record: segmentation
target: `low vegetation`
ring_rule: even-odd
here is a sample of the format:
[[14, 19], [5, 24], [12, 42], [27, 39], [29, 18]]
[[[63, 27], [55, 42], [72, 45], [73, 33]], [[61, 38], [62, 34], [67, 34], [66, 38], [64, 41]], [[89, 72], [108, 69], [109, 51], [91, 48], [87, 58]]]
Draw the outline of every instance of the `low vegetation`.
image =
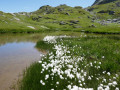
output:
[[96, 36], [97, 35], [90, 36], [83, 34], [79, 37], [60, 36], [58, 37], [52, 36], [48, 36], [43, 39], [43, 41], [38, 42], [37, 47], [43, 48], [40, 45], [44, 46], [43, 49], [47, 49], [49, 44], [50, 44], [50, 48], [51, 48], [51, 44], [53, 44], [52, 49], [51, 49], [50, 49], [48, 54], [43, 56], [40, 61], [33, 64], [27, 69], [24, 73], [23, 79], [20, 88], [22, 90], [58, 90], [69, 89], [67, 90], [74, 89], [79, 90], [83, 89], [92, 90], [92, 89], [99, 90], [104, 90], [102, 89], [111, 90], [119, 90], [120, 86], [120, 69], [119, 71], [120, 65], [120, 55], [119, 57], [120, 49], [120, 37], [118, 36], [104, 36], [100, 35]]

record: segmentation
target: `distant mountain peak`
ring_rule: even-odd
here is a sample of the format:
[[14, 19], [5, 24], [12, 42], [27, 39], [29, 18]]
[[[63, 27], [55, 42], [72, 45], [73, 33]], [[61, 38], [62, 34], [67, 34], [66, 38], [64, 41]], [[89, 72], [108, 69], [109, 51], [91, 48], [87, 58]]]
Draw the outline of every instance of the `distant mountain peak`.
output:
[[108, 3], [116, 1], [117, 0], [96, 0], [93, 5], [105, 4]]

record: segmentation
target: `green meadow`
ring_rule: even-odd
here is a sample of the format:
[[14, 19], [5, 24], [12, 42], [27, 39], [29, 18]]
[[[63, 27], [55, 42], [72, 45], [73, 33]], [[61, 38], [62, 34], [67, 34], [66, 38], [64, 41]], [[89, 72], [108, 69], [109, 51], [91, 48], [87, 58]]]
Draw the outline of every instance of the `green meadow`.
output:
[[[53, 7], [48, 5], [40, 7], [41, 8], [36, 11], [27, 13], [28, 12], [14, 13], [8, 13], [0, 12], [0, 33], [32, 33], [37, 32], [56, 31], [71, 31], [95, 33], [106, 33], [119, 34], [120, 32], [119, 27], [120, 29], [120, 25], [119, 22], [105, 23], [101, 21], [103, 20], [119, 18], [119, 7], [116, 7], [113, 3], [108, 4], [110, 3], [101, 5], [96, 5], [86, 8], [85, 9], [79, 6], [73, 7], [72, 7], [65, 5], [60, 5], [56, 7]], [[115, 15], [109, 15], [108, 11], [109, 11], [111, 10], [112, 10], [116, 12]], [[108, 10], [104, 13], [98, 13], [103, 10]], [[111, 5], [112, 5], [114, 9], [110, 9]], [[105, 8], [107, 9], [104, 9]], [[108, 9], [109, 7], [109, 10]], [[99, 23], [100, 22], [102, 23]]]
[[62, 89], [69, 90], [73, 89], [79, 90], [77, 89], [83, 90], [81, 89], [88, 90], [92, 90], [92, 89], [96, 90], [100, 90], [104, 89], [109, 90], [119, 90], [120, 86], [120, 79], [119, 75], [120, 69], [119, 71], [120, 65], [120, 55], [119, 57], [120, 51], [120, 38], [119, 36], [99, 35], [95, 35], [91, 36], [84, 34], [80, 35], [82, 36], [76, 37], [60, 37], [56, 39], [56, 41], [52, 40], [56, 37], [52, 36], [47, 36], [47, 38], [50, 38], [43, 41], [39, 41], [36, 45], [37, 48], [43, 49], [47, 51], [48, 49], [50, 53], [48, 53], [41, 58], [40, 61], [34, 63], [24, 72], [23, 79], [21, 82], [20, 87], [21, 90], [64, 90]]

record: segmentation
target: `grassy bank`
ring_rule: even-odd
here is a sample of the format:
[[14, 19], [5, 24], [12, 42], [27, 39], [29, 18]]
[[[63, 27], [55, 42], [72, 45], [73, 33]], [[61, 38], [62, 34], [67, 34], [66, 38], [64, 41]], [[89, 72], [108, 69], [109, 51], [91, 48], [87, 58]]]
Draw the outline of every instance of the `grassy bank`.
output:
[[120, 29], [119, 25], [110, 25], [106, 26], [101, 26], [97, 28], [86, 28], [84, 32], [92, 33], [105, 34], [120, 34]]
[[98, 26], [97, 28], [93, 27], [89, 27], [79, 28], [75, 28], [77, 29], [73, 28], [67, 27], [68, 28], [64, 27], [65, 28], [61, 27], [63, 28], [59, 27], [59, 30], [58, 28], [44, 29], [32, 30], [34, 29], [0, 29], [0, 33], [2, 34], [3, 33], [33, 33], [48, 32], [52, 32], [56, 31], [54, 32], [60, 31], [58, 32], [63, 31], [65, 31], [72, 32], [70, 31], [75, 32], [82, 32], [89, 33], [104, 34], [120, 34], [120, 29], [119, 25], [111, 25], [107, 26]]
[[61, 38], [56, 40], [58, 41], [54, 41], [54, 37], [48, 37], [53, 39], [45, 39], [49, 41], [48, 42], [44, 42], [42, 41], [38, 42], [37, 47], [43, 48], [44, 49], [48, 49], [50, 43], [54, 44], [51, 49], [51, 45], [50, 46], [49, 53], [43, 57], [40, 61], [33, 64], [28, 68], [24, 74], [22, 82], [20, 88], [22, 90], [48, 90], [52, 89], [56, 90], [71, 89], [80, 89], [87, 88], [100, 89], [104, 88], [113, 90], [120, 88], [120, 78], [119, 74], [120, 70], [119, 71], [120, 65], [120, 55], [119, 57], [120, 49], [120, 37], [114, 36], [91, 36], [81, 35], [81, 37], [71, 38]]

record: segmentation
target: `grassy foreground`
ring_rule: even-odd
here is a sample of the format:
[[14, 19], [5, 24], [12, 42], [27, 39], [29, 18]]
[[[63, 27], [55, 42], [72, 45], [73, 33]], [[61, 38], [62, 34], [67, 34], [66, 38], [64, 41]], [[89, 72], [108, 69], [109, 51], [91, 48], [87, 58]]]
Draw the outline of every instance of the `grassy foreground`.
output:
[[68, 90], [72, 90], [70, 89], [76, 90], [80, 89], [80, 90], [84, 89], [91, 90], [104, 90], [102, 89], [109, 90], [119, 90], [120, 86], [120, 54], [120, 37], [112, 36], [90, 36], [82, 35], [79, 37], [73, 37], [75, 38], [67, 37], [68, 38], [59, 37], [56, 41], [55, 38], [57, 38], [53, 36], [49, 36], [45, 37], [44, 42], [42, 41], [38, 42], [36, 46], [50, 51], [47, 55], [43, 56], [41, 60], [31, 65], [24, 73], [23, 79], [21, 84], [20, 87], [21, 90], [64, 90], [62, 89]]

